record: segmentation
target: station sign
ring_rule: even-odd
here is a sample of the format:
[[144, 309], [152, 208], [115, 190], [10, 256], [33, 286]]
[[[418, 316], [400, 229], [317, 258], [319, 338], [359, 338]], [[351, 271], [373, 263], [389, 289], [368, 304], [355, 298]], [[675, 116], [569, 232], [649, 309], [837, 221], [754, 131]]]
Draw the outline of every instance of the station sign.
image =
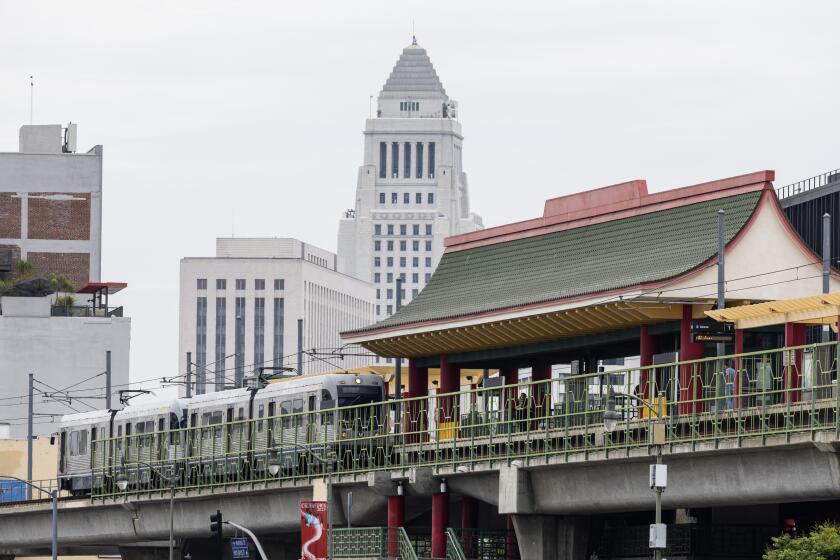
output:
[[328, 556], [327, 517], [328, 512], [327, 501], [300, 501], [301, 527], [301, 558], [305, 560], [326, 560]]
[[237, 559], [246, 559], [250, 558], [250, 554], [248, 540], [247, 538], [237, 537], [229, 539], [230, 541], [232, 552], [232, 558]]
[[711, 320], [691, 321], [691, 341], [695, 343], [733, 343], [735, 340], [735, 324], [731, 322], [722, 322]]

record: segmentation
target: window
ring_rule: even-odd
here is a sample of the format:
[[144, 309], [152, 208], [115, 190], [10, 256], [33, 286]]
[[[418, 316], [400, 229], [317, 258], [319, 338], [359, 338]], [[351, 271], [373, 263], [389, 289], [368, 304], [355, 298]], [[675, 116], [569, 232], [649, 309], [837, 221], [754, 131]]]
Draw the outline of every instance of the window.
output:
[[430, 224], [426, 224], [425, 227], [425, 234], [428, 235], [432, 235], [432, 225]]
[[433, 204], [434, 202], [434, 193], [429, 192], [427, 196], [427, 200], [428, 204]]
[[244, 279], [236, 279], [235, 284], [236, 290], [245, 290], [246, 288], [246, 280]]
[[381, 313], [381, 309], [379, 304], [377, 304], [376, 307], [376, 315], [380, 315]]
[[387, 273], [386, 278], [387, 283], [389, 284], [393, 283], [393, 273]]
[[265, 298], [259, 297], [254, 299], [254, 352], [253, 361], [256, 368], [265, 363], [264, 353], [265, 317]]
[[432, 249], [432, 242], [429, 240], [428, 239], [425, 243], [425, 250], [427, 251], [431, 251]]
[[394, 233], [394, 225], [392, 224], [388, 224], [387, 227], [387, 234], [389, 235], [393, 235]]
[[392, 315], [393, 313], [393, 306], [391, 305], [387, 305], [387, 313], [388, 315]]
[[425, 283], [427, 283], [429, 282], [431, 278], [431, 274], [430, 273], [426, 273], [425, 276]]
[[374, 283], [380, 283], [381, 281], [381, 274], [379, 273], [375, 273], [374, 276]]
[[196, 308], [196, 356], [195, 360], [196, 368], [196, 394], [203, 394], [205, 391], [205, 373], [207, 345], [207, 297], [197, 297]]
[[399, 275], [399, 279], [404, 283], [406, 280], [406, 274], [404, 273], [400, 273]]
[[386, 292], [386, 299], [390, 299], [389, 300], [393, 298], [393, 289], [388, 288]]
[[412, 227], [412, 234], [415, 235], [419, 235], [420, 229], [420, 225], [418, 224], [413, 224]]
[[200, 290], [206, 290], [207, 288], [207, 279], [205, 278], [201, 278], [197, 279], [197, 289]]
[[284, 279], [275, 279], [274, 282], [274, 289], [277, 290], [283, 290], [284, 288]]
[[265, 280], [263, 279], [255, 279], [255, 290], [265, 290]]
[[408, 192], [404, 193], [403, 194], [403, 203], [407, 205], [410, 204], [410, 193], [406, 193]]
[[431, 257], [425, 257], [425, 266], [430, 268], [432, 265], [432, 261]]
[[[396, 142], [392, 142], [392, 161], [391, 168], [392, 178], [395, 179], [398, 177], [399, 163], [399, 144]], [[396, 199], [392, 201], [396, 204]]]
[[215, 334], [215, 391], [221, 391], [224, 387], [224, 382], [226, 347], [226, 297], [217, 297], [215, 301], [216, 303], [216, 317], [215, 321], [216, 325]]
[[374, 257], [374, 266], [376, 267], [380, 267], [381, 265], [381, 258], [379, 257]]
[[422, 202], [422, 193], [419, 193], [419, 192], [415, 194], [415, 203], [417, 204], [421, 204]]
[[419, 273], [412, 273], [412, 282], [416, 284], [417, 283], [419, 283]]
[[412, 250], [414, 251], [418, 251], [419, 249], [419, 240], [413, 240], [412, 243]]
[[377, 288], [376, 291], [376, 298], [377, 300], [381, 299], [381, 290]]
[[430, 141], [428, 148], [428, 178], [434, 178], [435, 172], [435, 143]]
[[226, 280], [224, 279], [217, 279], [216, 282], [216, 289], [219, 290], [225, 290], [226, 288]]
[[376, 224], [374, 227], [374, 234], [377, 235], [381, 235], [381, 224]]
[[404, 142], [404, 154], [403, 178], [411, 178], [411, 144], [408, 142]]
[[387, 243], [387, 250], [389, 251], [393, 251], [394, 249], [394, 241], [392, 240], [388, 240]]
[[402, 256], [404, 257], [400, 257], [400, 265], [401, 267], [405, 267], [406, 265], [406, 257]]
[[412, 266], [414, 267], [418, 267], [419, 265], [419, 257], [412, 257]]
[[245, 327], [246, 313], [244, 297], [235, 297], [235, 318], [236, 322], [234, 336], [235, 350], [234, 362], [235, 360], [234, 380], [236, 387], [240, 387], [244, 376], [245, 354], [244, 349]]
[[385, 204], [386, 200], [386, 197], [384, 192], [380, 193], [379, 194], [379, 203], [381, 204]]
[[398, 200], [398, 194], [396, 193], [391, 193], [391, 203], [393, 204], [397, 204]]
[[400, 235], [406, 235], [407, 233], [407, 225], [405, 224], [400, 224]]
[[375, 240], [374, 243], [374, 250], [376, 251], [380, 251], [381, 249], [381, 241], [379, 240]]
[[389, 256], [388, 258], [387, 256], [387, 266], [389, 267], [393, 267], [394, 261], [393, 257]]
[[418, 142], [416, 146], [416, 178], [423, 178], [423, 157], [424, 147], [422, 142]]
[[412, 289], [412, 298], [416, 298], [419, 292], [419, 290], [417, 289]]
[[[386, 178], [387, 154], [387, 149], [386, 142], [380, 142], [379, 167], [379, 178]], [[385, 202], [382, 199], [381, 202]]]
[[400, 240], [400, 249], [401, 251], [405, 251], [407, 247], [407, 241], [405, 240]]

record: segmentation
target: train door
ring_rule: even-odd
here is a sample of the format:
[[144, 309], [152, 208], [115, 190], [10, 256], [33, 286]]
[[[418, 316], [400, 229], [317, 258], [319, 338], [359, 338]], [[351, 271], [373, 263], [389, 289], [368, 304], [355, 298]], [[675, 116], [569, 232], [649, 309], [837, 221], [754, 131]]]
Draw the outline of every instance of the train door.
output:
[[125, 441], [124, 458], [127, 463], [132, 456], [131, 451], [132, 441], [131, 434], [132, 436], [131, 423], [126, 421], [125, 426]]
[[316, 398], [314, 394], [309, 394], [307, 401], [306, 427], [307, 431], [306, 436], [306, 443], [311, 444], [315, 442], [317, 438], [317, 434], [318, 426], [316, 418]]
[[194, 412], [190, 414], [190, 417], [187, 434], [186, 435], [188, 444], [187, 455], [188, 457], [192, 457], [195, 452], [195, 442], [197, 430], [198, 420], [198, 414]]
[[59, 474], [65, 474], [66, 470], [66, 463], [67, 441], [67, 434], [66, 430], [60, 431], [59, 467]]
[[97, 448], [97, 427], [93, 426], [91, 429], [90, 444], [90, 469], [93, 470], [96, 468], [96, 458], [98, 457]]
[[224, 444], [224, 452], [227, 454], [231, 452], [231, 443], [234, 438], [235, 428], [233, 425], [234, 417], [234, 407], [228, 407], [226, 411], [226, 420]]

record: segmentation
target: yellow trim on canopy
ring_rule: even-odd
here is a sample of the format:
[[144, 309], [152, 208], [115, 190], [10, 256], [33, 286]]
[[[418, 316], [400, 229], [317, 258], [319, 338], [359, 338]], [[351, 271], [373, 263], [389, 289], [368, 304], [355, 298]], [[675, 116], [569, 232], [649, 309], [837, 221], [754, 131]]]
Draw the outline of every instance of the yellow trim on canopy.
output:
[[840, 292], [830, 293], [791, 299], [771, 301], [755, 304], [716, 310], [705, 311], [706, 315], [718, 321], [734, 322], [737, 329], [744, 329], [788, 323], [829, 324], [836, 332], [838, 318], [840, 314]]

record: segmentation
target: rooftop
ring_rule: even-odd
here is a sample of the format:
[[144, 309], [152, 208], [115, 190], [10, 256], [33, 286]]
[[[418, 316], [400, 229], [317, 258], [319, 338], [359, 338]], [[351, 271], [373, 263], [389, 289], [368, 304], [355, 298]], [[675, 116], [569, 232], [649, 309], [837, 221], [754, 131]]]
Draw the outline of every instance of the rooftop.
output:
[[391, 73], [385, 83], [380, 94], [380, 98], [396, 98], [403, 99], [408, 96], [422, 97], [427, 96], [439, 96], [446, 97], [446, 92], [437, 74], [425, 49], [419, 46], [414, 39], [411, 45], [404, 48]]

